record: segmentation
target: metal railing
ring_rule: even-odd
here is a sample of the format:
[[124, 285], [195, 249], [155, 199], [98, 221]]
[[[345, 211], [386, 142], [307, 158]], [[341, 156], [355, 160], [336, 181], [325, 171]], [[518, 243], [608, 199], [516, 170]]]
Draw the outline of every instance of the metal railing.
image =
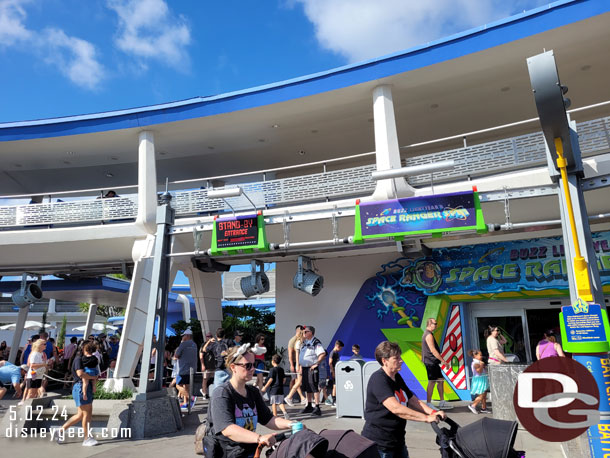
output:
[[82, 200], [67, 202], [57, 202], [21, 205], [0, 207], [0, 227], [9, 227], [48, 226], [52, 225], [110, 221], [133, 219], [137, 216], [137, 196], [127, 196], [111, 198], [90, 200]]
[[[539, 132], [479, 144], [410, 158], [405, 161], [407, 166], [412, 166], [453, 159], [456, 165], [452, 170], [435, 172], [433, 176], [425, 175], [409, 178], [410, 184], [416, 187], [425, 185], [432, 180], [437, 183], [524, 169], [545, 164], [546, 160], [543, 135]], [[325, 162], [319, 162], [325, 170], [320, 173], [240, 184], [243, 190], [259, 209], [291, 204], [324, 201], [371, 194], [376, 186], [370, 174], [376, 169], [374, 164], [331, 171], [326, 171]], [[137, 215], [137, 194], [123, 197], [0, 207], [0, 228], [16, 228], [70, 224], [94, 223], [135, 219]], [[172, 203], [178, 217], [229, 211], [230, 207], [222, 199], [211, 199], [207, 197], [207, 188], [186, 191], [174, 191]], [[581, 149], [584, 157], [610, 152], [610, 116], [577, 124]], [[252, 204], [243, 196], [226, 199], [230, 206], [239, 211], [252, 209]], [[375, 153], [366, 153], [359, 155], [336, 159], [331, 162], [371, 156]], [[204, 183], [212, 177], [173, 183]], [[315, 165], [306, 164], [272, 170], [277, 171]], [[230, 176], [243, 176], [266, 172], [258, 171]]]
[[[452, 159], [455, 163], [455, 167], [450, 170], [440, 171], [433, 174], [434, 182], [448, 181], [463, 178], [489, 175], [494, 173], [517, 170], [531, 167], [546, 164], [546, 159], [544, 138], [541, 132], [533, 133], [461, 148], [434, 153], [407, 159], [406, 165], [411, 166], [427, 164]], [[610, 151], [610, 117], [577, 123], [577, 129], [582, 156], [586, 157]], [[408, 178], [409, 183], [414, 186], [428, 183], [431, 179], [430, 174]]]

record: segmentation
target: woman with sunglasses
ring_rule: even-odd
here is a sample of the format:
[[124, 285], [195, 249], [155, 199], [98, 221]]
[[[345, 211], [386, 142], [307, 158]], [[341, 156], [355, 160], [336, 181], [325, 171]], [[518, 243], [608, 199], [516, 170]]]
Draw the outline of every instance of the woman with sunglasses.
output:
[[229, 381], [219, 387], [213, 393], [209, 408], [211, 413], [210, 424], [213, 433], [221, 444], [226, 456], [233, 458], [242, 458], [253, 457], [258, 445], [262, 444], [270, 448], [275, 442], [274, 434], [267, 434], [263, 435], [256, 433], [258, 422], [273, 430], [285, 430], [291, 428], [292, 422], [283, 418], [275, 417], [265, 403], [259, 390], [252, 386], [245, 384], [253, 378], [255, 368], [254, 355], [250, 349], [250, 344], [246, 344], [239, 347], [234, 347], [229, 350], [225, 360], [227, 369], [231, 374]]

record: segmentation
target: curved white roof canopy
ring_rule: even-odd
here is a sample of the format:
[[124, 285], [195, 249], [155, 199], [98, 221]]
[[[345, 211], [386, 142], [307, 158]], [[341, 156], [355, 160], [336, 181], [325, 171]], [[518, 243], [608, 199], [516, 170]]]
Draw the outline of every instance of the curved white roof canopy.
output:
[[[54, 191], [97, 187], [104, 189], [137, 183], [137, 149], [139, 131], [149, 129], [155, 133], [158, 182], [228, 174], [310, 162], [374, 151], [372, 89], [379, 84], [392, 84], [399, 139], [401, 146], [536, 117], [525, 58], [550, 49], [554, 50], [562, 82], [568, 85], [574, 108], [610, 99], [607, 81], [610, 64], [610, 4], [602, 0], [591, 0], [583, 2], [563, 1], [424, 46], [383, 58], [298, 79], [234, 93], [130, 110], [36, 121], [0, 124], [1, 195], [23, 193], [41, 194]], [[586, 113], [587, 118], [606, 116], [606, 110]], [[441, 150], [461, 146], [461, 141], [442, 145]], [[428, 149], [404, 150], [404, 154], [422, 154]], [[538, 130], [534, 124], [520, 130]], [[489, 139], [478, 137], [475, 142]]]

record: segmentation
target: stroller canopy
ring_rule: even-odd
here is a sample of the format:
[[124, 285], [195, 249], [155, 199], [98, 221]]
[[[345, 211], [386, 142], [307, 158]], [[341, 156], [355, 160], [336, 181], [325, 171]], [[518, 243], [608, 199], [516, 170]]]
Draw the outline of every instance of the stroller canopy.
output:
[[463, 453], [469, 458], [507, 458], [511, 452], [516, 438], [518, 423], [513, 421], [498, 420], [486, 417], [479, 421], [458, 429], [456, 436], [456, 443]]

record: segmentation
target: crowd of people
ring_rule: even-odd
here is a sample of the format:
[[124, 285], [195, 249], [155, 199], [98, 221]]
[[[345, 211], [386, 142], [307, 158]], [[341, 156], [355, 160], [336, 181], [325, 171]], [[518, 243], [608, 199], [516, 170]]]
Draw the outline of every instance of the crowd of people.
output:
[[[201, 395], [210, 401], [208, 409], [210, 432], [222, 447], [238, 456], [251, 456], [257, 445], [272, 446], [275, 440], [273, 434], [256, 434], [257, 423], [263, 424], [272, 429], [290, 429], [294, 422], [285, 406], [302, 405], [301, 415], [321, 416], [321, 402], [331, 406], [336, 406], [336, 366], [340, 359], [363, 360], [358, 343], [351, 346], [352, 355], [341, 355], [346, 345], [338, 339], [329, 353], [316, 334], [315, 326], [298, 324], [288, 344], [286, 370], [282, 365], [283, 356], [268, 350], [264, 333], [256, 335], [251, 343], [243, 343], [244, 333], [238, 330], [230, 338], [222, 327], [213, 334], [207, 331], [203, 344], [198, 348], [190, 328], [177, 338], [170, 338], [165, 346], [163, 361], [165, 376], [177, 390], [182, 408], [193, 407], [197, 397], [191, 396], [195, 388], [190, 386], [193, 373], [200, 372], [202, 376]], [[445, 416], [445, 410], [453, 408], [444, 399], [442, 366], [450, 363], [443, 358], [434, 336], [438, 323], [430, 317], [422, 337], [422, 360], [428, 377], [427, 400], [421, 400], [409, 389], [400, 374], [402, 364], [401, 351], [399, 345], [385, 340], [376, 347], [374, 357], [381, 367], [371, 375], [366, 390], [367, 394], [364, 412], [365, 424], [361, 434], [376, 443], [381, 458], [408, 458], [408, 451], [404, 440], [406, 421], [436, 422]], [[15, 396], [24, 400], [44, 396], [48, 372], [52, 370], [66, 372], [65, 381], [72, 383], [72, 395], [78, 411], [60, 428], [64, 429], [81, 422], [86, 433], [91, 416], [96, 383], [100, 376], [110, 376], [116, 362], [119, 344], [115, 335], [108, 338], [103, 334], [80, 341], [74, 336], [60, 351], [45, 331], [31, 337], [20, 353], [19, 365], [6, 362], [10, 351], [5, 342], [0, 343], [0, 382], [14, 387]], [[472, 381], [471, 385], [472, 403], [467, 407], [475, 414], [488, 413], [487, 396], [490, 388], [486, 365], [504, 364], [509, 361], [505, 353], [506, 340], [499, 327], [491, 326], [485, 331], [487, 364], [481, 349], [470, 349]], [[564, 355], [553, 330], [548, 330], [536, 348], [536, 358], [541, 358]], [[431, 403], [435, 387], [441, 400], [437, 407]], [[96, 445], [94, 438], [87, 438], [82, 445]], [[153, 367], [157, 359], [154, 351], [150, 360]], [[0, 399], [8, 391], [0, 386]]]

